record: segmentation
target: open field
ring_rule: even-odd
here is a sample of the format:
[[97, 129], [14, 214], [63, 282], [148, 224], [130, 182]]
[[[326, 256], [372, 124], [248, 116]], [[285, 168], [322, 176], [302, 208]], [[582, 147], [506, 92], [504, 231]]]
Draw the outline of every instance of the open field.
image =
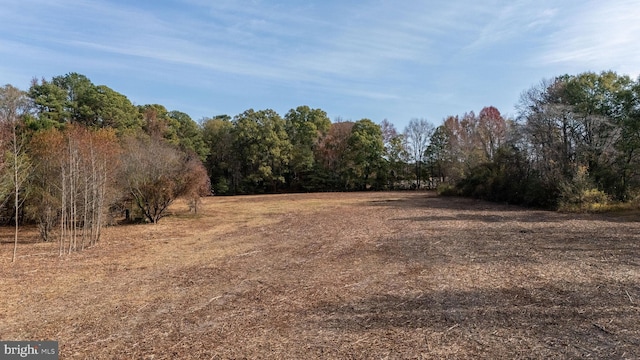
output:
[[[199, 214], [190, 215], [185, 204], [175, 204], [172, 215], [156, 225], [131, 225], [108, 228], [97, 247], [59, 258], [54, 244], [20, 244], [18, 263], [9, 264], [12, 249], [10, 229], [3, 229], [0, 253], [0, 340], [59, 340], [63, 359], [115, 359], [340, 358], [344, 359], [447, 358], [640, 358], [640, 216], [572, 215], [530, 210], [466, 199], [440, 198], [429, 193], [393, 192], [387, 193], [336, 193], [206, 198]], [[35, 233], [22, 234], [28, 240]]]

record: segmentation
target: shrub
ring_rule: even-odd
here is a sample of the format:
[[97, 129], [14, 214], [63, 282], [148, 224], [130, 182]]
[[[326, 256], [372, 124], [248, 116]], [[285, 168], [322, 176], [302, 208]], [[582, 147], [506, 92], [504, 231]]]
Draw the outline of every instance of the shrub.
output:
[[228, 181], [226, 178], [222, 177], [218, 179], [218, 180], [213, 188], [214, 194], [219, 195], [229, 195], [229, 190], [230, 190], [229, 186]]
[[600, 209], [606, 206], [609, 200], [608, 196], [605, 192], [594, 187], [591, 181], [586, 166], [579, 166], [576, 170], [571, 180], [566, 182], [560, 186], [560, 199], [558, 208], [562, 211], [592, 211]]
[[450, 184], [442, 183], [438, 185], [436, 190], [438, 195], [443, 196], [455, 196], [459, 195], [459, 194], [455, 186], [454, 186]]
[[140, 138], [130, 137], [124, 139], [121, 173], [119, 177], [122, 187], [126, 192], [125, 197], [133, 201], [149, 222], [156, 223], [165, 216], [167, 208], [176, 198], [186, 197], [195, 212], [199, 197], [210, 192], [209, 180], [205, 169], [197, 157], [191, 157], [159, 138]]
[[576, 192], [563, 193], [559, 206], [559, 210], [573, 212], [606, 210], [609, 200], [608, 195], [602, 191], [594, 188], [590, 188]]

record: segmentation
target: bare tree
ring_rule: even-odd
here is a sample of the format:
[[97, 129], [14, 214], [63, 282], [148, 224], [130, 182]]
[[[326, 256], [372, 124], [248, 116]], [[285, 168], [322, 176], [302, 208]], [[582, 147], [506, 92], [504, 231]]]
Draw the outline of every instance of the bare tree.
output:
[[23, 201], [20, 196], [23, 184], [27, 177], [30, 170], [30, 163], [23, 146], [24, 142], [22, 138], [19, 134], [19, 129], [24, 116], [27, 115], [31, 107], [31, 103], [26, 95], [26, 93], [10, 85], [6, 85], [0, 89], [0, 121], [9, 134], [7, 158], [8, 165], [12, 167], [10, 182], [14, 199], [14, 208], [15, 212], [14, 217], [15, 224], [14, 243], [12, 262], [16, 261], [18, 239], [20, 207]]
[[416, 179], [416, 185], [418, 189], [421, 187], [422, 174], [426, 151], [429, 145], [430, 140], [435, 128], [431, 123], [424, 119], [412, 119], [404, 130], [404, 138], [407, 150], [410, 156], [410, 159], [414, 164]]
[[59, 249], [60, 255], [82, 249], [96, 244], [100, 237], [104, 221], [104, 214], [113, 197], [114, 179], [113, 175], [119, 165], [119, 146], [114, 129], [90, 130], [83, 126], [70, 125], [64, 132], [52, 129], [38, 133], [31, 139], [30, 152], [33, 157], [34, 171], [31, 181], [32, 199], [27, 207], [27, 214], [38, 223], [43, 240], [48, 241], [55, 225], [59, 225]]
[[558, 184], [571, 177], [576, 164], [577, 152], [576, 134], [580, 125], [575, 120], [572, 107], [562, 101], [565, 79], [561, 78], [551, 80], [544, 80], [538, 85], [533, 87], [522, 94], [519, 104], [520, 118], [524, 126], [524, 131], [526, 135], [529, 155], [533, 166], [538, 172], [543, 180], [549, 184]]
[[158, 137], [144, 139], [129, 137], [124, 142], [120, 180], [122, 186], [146, 219], [153, 223], [157, 223], [165, 215], [167, 209], [175, 199], [185, 196], [192, 196], [191, 202], [193, 203], [193, 197], [202, 193], [203, 186], [208, 186], [207, 175], [199, 160], [194, 157], [190, 157]]

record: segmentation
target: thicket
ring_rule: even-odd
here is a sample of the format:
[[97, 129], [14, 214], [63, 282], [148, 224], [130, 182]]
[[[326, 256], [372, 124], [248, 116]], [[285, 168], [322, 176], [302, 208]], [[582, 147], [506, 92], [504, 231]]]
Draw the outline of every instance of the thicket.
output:
[[[640, 80], [634, 81], [627, 76], [620, 76], [613, 72], [585, 73], [574, 76], [567, 75], [544, 81], [522, 94], [517, 119], [508, 122], [504, 136], [504, 146], [498, 147], [495, 157], [483, 156], [481, 163], [470, 167], [456, 184], [459, 193], [466, 196], [473, 196], [490, 200], [575, 211], [587, 211], [605, 208], [608, 202], [629, 202], [637, 198], [640, 187]], [[480, 132], [475, 132], [477, 146], [482, 144]]]

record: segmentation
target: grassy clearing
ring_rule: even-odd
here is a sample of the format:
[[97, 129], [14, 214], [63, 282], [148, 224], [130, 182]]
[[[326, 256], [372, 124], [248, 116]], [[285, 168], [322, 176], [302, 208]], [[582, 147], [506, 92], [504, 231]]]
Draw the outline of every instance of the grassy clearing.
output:
[[178, 203], [172, 209], [173, 214], [156, 225], [136, 225], [108, 228], [101, 244], [86, 251], [59, 258], [54, 244], [35, 243], [35, 232], [22, 234], [29, 243], [20, 245], [18, 263], [10, 265], [10, 238], [3, 234], [0, 250], [0, 339], [59, 339], [63, 358], [151, 358], [155, 359], [196, 358], [559, 358], [571, 357], [640, 358], [640, 223], [635, 215], [565, 214], [530, 210], [459, 198], [439, 198], [430, 193], [400, 192], [396, 193], [338, 193], [206, 198], [198, 215], [189, 214], [187, 205]]

